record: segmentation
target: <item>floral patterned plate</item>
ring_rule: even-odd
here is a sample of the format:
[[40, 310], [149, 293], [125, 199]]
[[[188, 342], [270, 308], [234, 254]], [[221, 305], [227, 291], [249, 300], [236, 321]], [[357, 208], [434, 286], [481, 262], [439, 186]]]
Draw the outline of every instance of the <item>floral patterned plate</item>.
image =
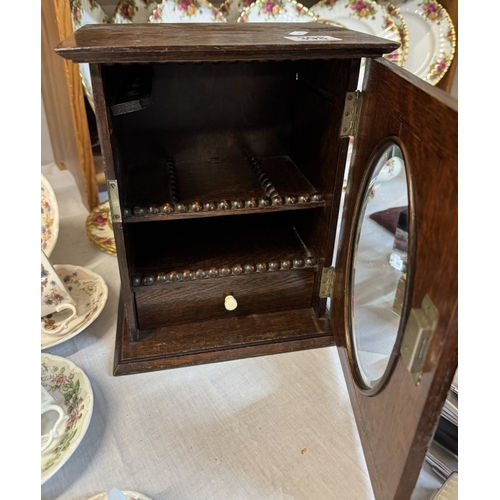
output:
[[59, 210], [55, 194], [52, 187], [43, 174], [41, 174], [41, 248], [47, 257], [50, 256], [56, 244], [59, 231]]
[[[385, 6], [379, 4], [373, 0], [321, 0], [310, 8], [310, 11], [316, 15], [319, 19], [324, 19], [337, 22], [349, 29], [397, 42], [401, 43], [400, 31]], [[406, 60], [404, 48], [401, 46], [389, 54], [385, 54], [384, 57], [401, 67], [404, 65]]]
[[141, 23], [147, 23], [152, 12], [159, 4], [153, 0], [120, 0], [116, 7], [111, 21], [116, 24]]
[[[101, 313], [106, 303], [108, 295], [108, 289], [107, 285], [102, 277], [86, 268], [78, 266], [68, 265], [59, 265], [55, 264], [53, 267], [70, 293], [76, 304], [77, 314], [68, 324], [67, 328], [60, 334], [47, 334], [41, 331], [41, 348], [42, 350], [59, 344], [76, 336], [90, 325]], [[45, 328], [57, 328], [66, 316], [66, 312], [62, 312], [46, 316], [41, 319], [45, 324]]]
[[249, 22], [253, 22], [257, 23], [262, 22], [312, 22], [318, 19], [308, 8], [294, 0], [257, 0], [244, 9], [237, 20], [238, 23]]
[[376, 0], [378, 4], [382, 5], [384, 7], [395, 24], [398, 30], [400, 38], [402, 53], [403, 51], [403, 59], [402, 66], [404, 67], [408, 58], [410, 45], [408, 28], [405, 20], [400, 10], [392, 3], [388, 0]]
[[[97, 24], [110, 23], [110, 20], [101, 6], [96, 0], [70, 0], [72, 26], [75, 31], [81, 27], [88, 24]], [[91, 107], [94, 108], [93, 94], [92, 90], [89, 65], [88, 63], [79, 63], [80, 76], [82, 81], [83, 88]]]
[[41, 456], [41, 485], [49, 479], [67, 462], [82, 440], [88, 428], [92, 416], [94, 400], [93, 391], [87, 375], [71, 361], [59, 356], [41, 353], [41, 384], [59, 404], [63, 406], [69, 416], [64, 430], [58, 438], [56, 447], [49, 452]]
[[207, 0], [163, 0], [153, 11], [149, 19], [149, 23], [184, 23], [182, 22], [194, 23], [227, 22], [227, 20], [223, 13]]
[[111, 217], [109, 201], [106, 201], [93, 209], [89, 214], [86, 220], [86, 232], [89, 239], [101, 250], [112, 255], [116, 255], [116, 250], [114, 234], [110, 217]]
[[434, 0], [393, 0], [393, 2], [403, 15], [409, 30], [410, 44], [409, 54], [405, 69], [418, 76], [432, 85], [436, 85], [444, 76], [452, 63], [456, 48], [456, 32], [448, 12], [438, 3]]
[[[153, 500], [148, 497], [140, 493], [128, 491], [122, 491], [122, 492], [125, 496], [127, 500]], [[88, 500], [107, 500], [107, 498], [108, 492], [104, 492], [87, 499]]]

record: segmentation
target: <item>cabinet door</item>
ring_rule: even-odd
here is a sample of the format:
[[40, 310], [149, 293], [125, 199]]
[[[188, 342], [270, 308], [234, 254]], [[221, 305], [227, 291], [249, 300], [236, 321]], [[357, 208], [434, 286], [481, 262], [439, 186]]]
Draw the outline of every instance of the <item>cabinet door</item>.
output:
[[[408, 499], [415, 485], [457, 365], [458, 223], [457, 102], [446, 94], [383, 59], [367, 61], [358, 131], [354, 143], [345, 196], [339, 239], [340, 243], [335, 260], [335, 279], [331, 300], [331, 320], [376, 500]], [[399, 264], [389, 264], [392, 248], [386, 246], [378, 257], [381, 261], [362, 260], [360, 247], [368, 237], [368, 254], [375, 249], [370, 239], [378, 230], [385, 241], [404, 241], [405, 231], [408, 236], [406, 266], [398, 269], [400, 279], [392, 284], [392, 293], [378, 286]], [[399, 186], [403, 175], [406, 203], [388, 194], [387, 187], [395, 182], [379, 165], [385, 165], [387, 151], [396, 151], [401, 172], [398, 177]], [[372, 272], [371, 265], [383, 271], [378, 277], [376, 285], [360, 293], [363, 283], [358, 276]], [[375, 199], [390, 210], [378, 212], [378, 223], [368, 214], [367, 207]], [[385, 314], [393, 323], [386, 328], [377, 324], [379, 313]], [[408, 206], [407, 217], [400, 223], [403, 206]], [[393, 331], [379, 349], [378, 341]], [[367, 359], [362, 351], [363, 346], [372, 351]], [[379, 367], [370, 378], [371, 364]], [[393, 220], [383, 220], [390, 213]]]

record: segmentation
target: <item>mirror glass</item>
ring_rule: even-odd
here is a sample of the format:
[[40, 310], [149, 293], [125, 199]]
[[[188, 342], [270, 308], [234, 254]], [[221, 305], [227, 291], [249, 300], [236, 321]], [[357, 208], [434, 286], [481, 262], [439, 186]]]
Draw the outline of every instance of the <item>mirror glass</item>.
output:
[[375, 156], [370, 169], [371, 174], [367, 189], [364, 194], [360, 217], [358, 221], [355, 247], [353, 255], [350, 306], [351, 332], [355, 359], [363, 384], [368, 388], [373, 388], [382, 377], [387, 367], [397, 336], [405, 294], [408, 260], [408, 188], [402, 151], [394, 142], [382, 147]]

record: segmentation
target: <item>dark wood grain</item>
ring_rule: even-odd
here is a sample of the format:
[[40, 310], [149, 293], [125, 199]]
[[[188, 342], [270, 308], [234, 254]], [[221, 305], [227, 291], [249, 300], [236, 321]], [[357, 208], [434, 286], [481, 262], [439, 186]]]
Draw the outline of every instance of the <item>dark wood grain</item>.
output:
[[327, 319], [318, 319], [312, 309], [308, 309], [252, 315], [219, 320], [211, 320], [156, 329], [144, 332], [139, 342], [130, 342], [128, 335], [129, 328], [126, 324], [126, 317], [123, 313], [123, 303], [120, 299], [113, 374], [122, 375], [244, 358], [329, 346], [333, 344], [333, 336]]
[[[214, 272], [235, 275], [235, 270], [255, 267], [258, 272], [290, 268], [295, 272], [304, 261], [314, 285], [299, 288], [297, 294], [290, 289], [288, 309], [309, 307], [312, 303], [319, 318], [323, 317], [326, 300], [318, 298], [322, 266], [330, 262], [334, 240], [329, 234], [336, 225], [336, 189], [345, 159], [345, 140], [338, 137], [346, 91], [356, 79], [360, 64], [337, 53], [338, 59], [306, 61], [310, 55], [306, 46], [301, 58], [278, 61], [260, 60], [213, 63], [210, 57], [198, 64], [179, 64], [175, 58], [166, 64], [143, 57], [140, 64], [124, 64], [120, 50], [105, 64], [91, 63], [99, 130], [107, 178], [118, 182], [123, 222], [115, 222], [124, 307], [131, 342], [138, 341], [141, 329], [167, 322], [169, 294], [131, 288], [140, 285], [159, 284], [164, 276]], [[271, 278], [259, 275], [245, 295], [260, 303], [258, 296], [277, 289]], [[227, 42], [244, 51], [249, 41], [236, 30]], [[229, 215], [226, 222], [216, 222], [220, 215]], [[204, 292], [190, 293], [201, 300]], [[170, 39], [168, 49], [175, 50], [175, 43]], [[202, 309], [210, 319], [211, 307]], [[144, 57], [145, 45], [137, 46]], [[203, 289], [216, 286], [212, 283], [202, 285]], [[376, 44], [370, 39], [367, 46], [374, 48]], [[270, 300], [264, 310], [272, 311]], [[205, 44], [208, 53], [213, 40]], [[179, 293], [181, 304], [186, 295]], [[173, 317], [180, 321], [184, 313]]]
[[[292, 269], [238, 276], [220, 277], [213, 279], [206, 279], [135, 288], [135, 294], [139, 328], [143, 330], [165, 326], [236, 317], [245, 317], [249, 315], [297, 309], [304, 309], [311, 306], [314, 269]], [[227, 311], [224, 307], [225, 295], [233, 295], [239, 304], [234, 311]]]
[[[122, 282], [114, 361], [114, 375], [129, 374], [338, 344], [347, 384], [377, 500], [409, 500], [457, 364], [457, 104], [452, 98], [378, 56], [395, 50], [397, 43], [321, 24], [251, 24], [196, 24], [86, 26], [66, 39], [55, 49], [63, 58], [91, 63], [97, 119], [107, 178], [118, 181], [123, 220], [114, 224], [120, 275]], [[411, 307], [418, 308], [427, 293], [441, 314], [419, 386], [415, 386], [399, 355], [400, 336], [390, 360], [390, 368], [379, 387], [364, 389], [353, 361], [349, 300], [356, 225], [374, 151], [389, 140], [397, 141], [405, 156], [410, 185], [410, 252], [414, 257], [407, 280], [410, 299], [401, 310], [404, 325]], [[337, 231], [348, 138], [339, 136], [347, 91], [356, 89], [361, 57], [376, 57], [368, 62], [359, 132], [356, 138], [339, 236]], [[331, 263], [335, 241], [339, 240], [331, 318], [325, 317], [326, 298], [319, 298], [321, 271]], [[315, 35], [339, 37], [340, 41], [292, 41], [285, 37], [297, 28]], [[224, 310], [224, 297], [230, 293], [239, 301], [234, 311]]]
[[[206, 203], [219, 204], [223, 199], [238, 210], [270, 205], [272, 210], [299, 209], [322, 205], [323, 194], [302, 173], [303, 168], [314, 178], [322, 167], [316, 162], [306, 161], [304, 154], [297, 165], [287, 153], [292, 148], [296, 148], [302, 125], [299, 119], [292, 123], [292, 117], [301, 113], [301, 102], [306, 99], [308, 90], [297, 79], [302, 66], [289, 61], [279, 62], [227, 63], [130, 65], [128, 71], [144, 72], [143, 66], [151, 68], [154, 74], [152, 105], [138, 112], [112, 117], [112, 130], [119, 145], [114, 154], [128, 174], [124, 178], [124, 215], [128, 221], [136, 221], [138, 217], [156, 219], [184, 217], [201, 216], [227, 215], [226, 207], [205, 208]], [[115, 94], [123, 89], [121, 64], [103, 66], [104, 87], [109, 101], [114, 102]], [[305, 75], [326, 71], [336, 81], [344, 81], [343, 75], [348, 66], [331, 62], [312, 64], [304, 70]], [[325, 135], [308, 134], [301, 149], [315, 153]], [[175, 210], [168, 160], [173, 162], [176, 175], [176, 193], [181, 210]], [[306, 111], [309, 117], [323, 109], [325, 100], [320, 98]], [[343, 102], [338, 104], [337, 115], [341, 113]], [[257, 203], [252, 207], [251, 198], [257, 198]], [[337, 85], [337, 93], [343, 89]]]
[[137, 62], [198, 61], [292, 60], [318, 58], [352, 58], [381, 56], [398, 48], [399, 43], [351, 31], [317, 23], [307, 23], [308, 35], [326, 35], [341, 39], [337, 41], [295, 41], [285, 38], [296, 29], [304, 30], [305, 23], [273, 23], [272, 27], [267, 23], [244, 23], [240, 24], [210, 23], [184, 23], [170, 24], [86, 25], [67, 38], [56, 48], [56, 52], [63, 57], [80, 62], [114, 62], [119, 60], [123, 63]]
[[[124, 217], [127, 222], [183, 218], [213, 217], [219, 215], [231, 215], [236, 211], [242, 214], [263, 211], [299, 210], [323, 206], [323, 194], [319, 193], [303, 175], [290, 158], [285, 156], [265, 158], [259, 160], [264, 177], [264, 182], [260, 183], [257, 175], [253, 172], [248, 160], [244, 157], [227, 159], [209, 157], [195, 161], [175, 162], [175, 178], [169, 171], [167, 157], [155, 158], [147, 154], [144, 158], [136, 163], [130, 170], [124, 195]], [[168, 204], [168, 210], [163, 207]]]
[[[457, 303], [458, 283], [457, 260], [457, 147], [457, 103], [441, 90], [433, 87], [382, 59], [368, 62], [360, 129], [354, 145], [352, 166], [348, 183], [339, 254], [336, 267], [336, 279], [332, 306], [336, 313], [331, 320], [358, 426], [376, 498], [386, 500], [409, 499], [417, 479], [457, 365]], [[416, 387], [399, 354], [401, 332], [391, 357], [390, 367], [379, 387], [372, 390], [364, 390], [353, 361], [352, 342], [349, 334], [350, 318], [348, 289], [351, 278], [357, 220], [365, 187], [368, 182], [370, 160], [378, 148], [388, 141], [394, 141], [400, 145], [404, 155], [410, 187], [410, 233], [409, 268], [407, 282], [409, 299], [403, 308], [401, 330], [403, 330], [411, 308], [420, 308], [427, 293], [439, 311], [439, 322], [428, 352], [421, 382]]]
[[[107, 180], [111, 180], [115, 181], [120, 178], [120, 165], [115, 153], [117, 148], [115, 135], [111, 126], [110, 115], [109, 109], [104, 92], [102, 76], [102, 66], [97, 64], [92, 64], [90, 68], [93, 90], [94, 103], [96, 115], [96, 123], [100, 139], [102, 156]], [[121, 289], [122, 295], [125, 299], [124, 313], [127, 318], [127, 325], [129, 329], [128, 335], [131, 340], [136, 340], [138, 335], [136, 311], [134, 307], [134, 299], [132, 291], [128, 285], [130, 282], [130, 267], [127, 254], [128, 241], [126, 241], [126, 231], [121, 222], [113, 220], [113, 230], [117, 255], [121, 284]]]

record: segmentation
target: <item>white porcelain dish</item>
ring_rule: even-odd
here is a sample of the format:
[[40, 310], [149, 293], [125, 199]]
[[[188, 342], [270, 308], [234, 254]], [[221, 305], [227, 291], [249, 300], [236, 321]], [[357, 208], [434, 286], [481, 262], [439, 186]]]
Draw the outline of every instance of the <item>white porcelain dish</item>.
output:
[[149, 19], [150, 23], [193, 23], [228, 22], [223, 13], [207, 0], [163, 0], [153, 11]]
[[[152, 500], [152, 499], [140, 493], [135, 492], [131, 491], [122, 491], [122, 492], [125, 496], [127, 500]], [[108, 493], [109, 492], [104, 492], [93, 496], [87, 499], [88, 500], [105, 500]]]
[[69, 417], [63, 430], [58, 437], [56, 446], [51, 448], [50, 452], [41, 455], [41, 484], [43, 484], [53, 476], [69, 459], [81, 442], [89, 426], [94, 406], [94, 395], [89, 379], [82, 369], [77, 366], [71, 361], [63, 357], [41, 353], [41, 384], [57, 402], [64, 407]]
[[50, 256], [57, 242], [59, 231], [59, 209], [56, 197], [52, 187], [44, 175], [41, 173], [41, 248], [47, 257]]
[[[108, 298], [108, 289], [107, 285], [102, 277], [96, 273], [86, 268], [80, 266], [66, 265], [60, 265], [54, 264], [54, 268], [76, 303], [77, 315], [68, 324], [66, 329], [61, 334], [47, 334], [41, 331], [41, 350], [52, 347], [68, 340], [74, 337], [80, 333], [96, 320], [103, 310]], [[65, 316], [65, 312], [53, 314], [49, 317], [42, 318], [46, 324], [45, 327], [50, 329], [51, 325], [56, 329]]]
[[436, 85], [444, 76], [452, 63], [456, 48], [456, 32], [448, 12], [436, 0], [394, 0], [394, 4], [401, 12], [406, 22], [409, 31], [410, 47], [408, 58], [404, 68], [432, 85]]
[[238, 23], [250, 22], [251, 23], [274, 22], [287, 22], [291, 23], [300, 22], [312, 22], [318, 19], [308, 8], [294, 0], [257, 0], [243, 10], [237, 20]]
[[[309, 9], [319, 20], [323, 19], [339, 23], [349, 29], [393, 41], [401, 43], [400, 31], [384, 5], [378, 3], [373, 0], [337, 0], [332, 2], [332, 0], [320, 0]], [[383, 56], [401, 67], [405, 64], [405, 48], [402, 46], [389, 54]]]

